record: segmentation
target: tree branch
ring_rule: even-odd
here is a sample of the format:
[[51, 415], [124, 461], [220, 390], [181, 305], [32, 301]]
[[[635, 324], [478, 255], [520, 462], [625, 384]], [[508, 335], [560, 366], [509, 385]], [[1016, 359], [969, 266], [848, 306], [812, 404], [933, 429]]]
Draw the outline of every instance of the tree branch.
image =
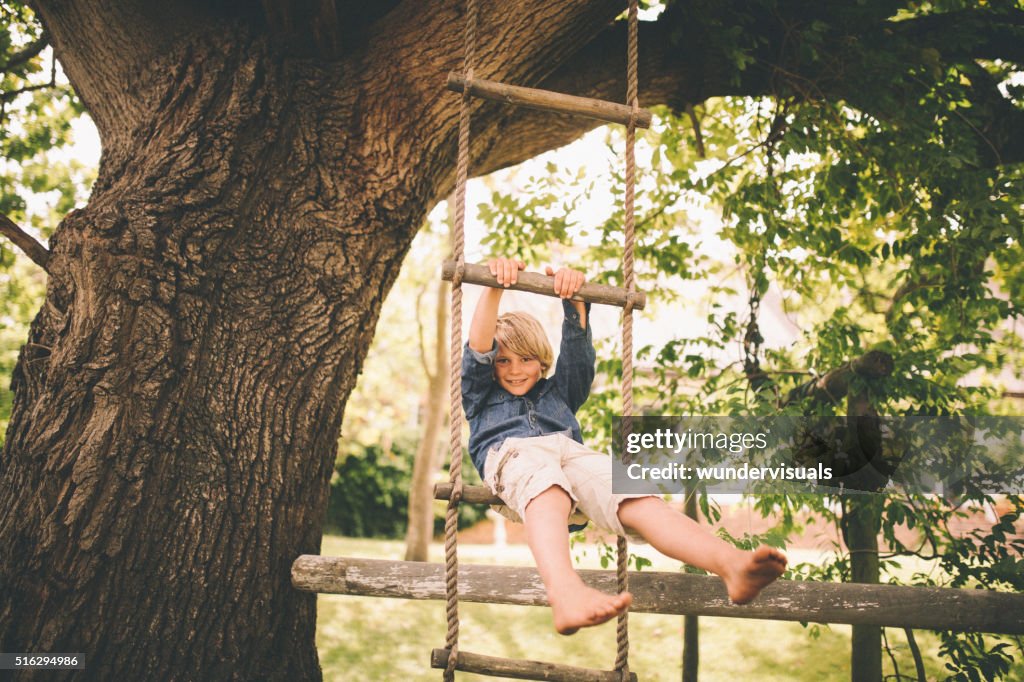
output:
[[16, 90], [0, 92], [0, 102], [5, 104], [13, 101], [20, 95], [25, 93], [43, 90], [58, 87], [55, 82], [50, 82], [23, 87]]
[[906, 297], [922, 289], [935, 286], [940, 280], [939, 275], [923, 275], [915, 280], [908, 279], [903, 282], [894, 293], [891, 298], [889, 306], [885, 313], [885, 318], [887, 325], [890, 325], [900, 310], [900, 305]]
[[[688, 106], [716, 96], [796, 96], [800, 99], [841, 99], [883, 120], [896, 120], [915, 108], [919, 92], [893, 91], [888, 99], [876, 88], [864, 88], [864, 83], [878, 83], [879, 49], [884, 48], [889, 59], [902, 56], [909, 69], [928, 56], [921, 53], [925, 47], [941, 46], [940, 55], [951, 63], [961, 63], [970, 69], [978, 58], [1024, 59], [1024, 12], [971, 11], [927, 16], [902, 21], [834, 22], [832, 39], [814, 46], [820, 57], [805, 61], [800, 50], [782, 43], [800, 43], [799, 28], [807, 19], [799, 14], [812, 3], [797, 3], [789, 16], [774, 16], [755, 25], [761, 36], [750, 36], [752, 64], [742, 71], [734, 67], [734, 56], [726, 53], [717, 42], [714, 20], [727, 21], [727, 16], [706, 17], [692, 12], [687, 16], [680, 2], [670, 6], [657, 21], [640, 23], [640, 104], [646, 107], [662, 104], [682, 113]], [[625, 91], [625, 28], [619, 23], [595, 38], [536, 87], [622, 102]], [[501, 121], [502, 136], [474, 164], [474, 174], [485, 174], [571, 142], [596, 126], [595, 122], [533, 112], [511, 111]], [[1024, 136], [1008, 133], [1024, 127], [1024, 114], [995, 89], [974, 87], [980, 110], [971, 112], [973, 125], [986, 136], [983, 144], [988, 163], [995, 165], [1024, 161]], [[896, 102], [895, 109], [884, 109], [885, 101]], [[961, 23], [971, 30], [958, 30]]]
[[824, 375], [798, 386], [790, 391], [783, 405], [790, 404], [807, 397], [819, 402], [837, 402], [847, 395], [850, 381], [855, 375], [871, 379], [877, 379], [890, 375], [894, 368], [893, 356], [881, 351], [870, 351], [864, 355], [838, 368], [831, 370]]
[[920, 45], [933, 47], [946, 54], [961, 59], [1000, 59], [1008, 61], [1024, 61], [1024, 10], [1011, 10], [996, 12], [973, 9], [927, 15], [907, 21], [887, 22], [893, 33]]
[[17, 68], [40, 54], [51, 42], [49, 36], [44, 30], [39, 38], [33, 41], [17, 52], [11, 55], [1, 68], [5, 72], [9, 73], [13, 69]]
[[51, 254], [45, 247], [22, 229], [5, 215], [0, 213], [0, 232], [7, 237], [34, 262], [44, 270], [48, 272], [48, 262]]
[[[663, 103], [682, 111], [688, 103], [696, 103], [707, 99], [703, 89], [709, 78], [703, 64], [707, 54], [697, 48], [686, 49], [682, 55], [671, 46], [671, 28], [666, 21], [640, 23], [638, 64], [639, 80], [638, 95], [642, 108]], [[473, 163], [473, 175], [483, 175], [521, 162], [549, 150], [569, 144], [601, 123], [590, 119], [526, 110], [507, 108], [500, 119], [501, 136]], [[620, 21], [603, 32], [550, 75], [534, 86], [544, 89], [624, 103], [626, 90], [625, 70], [626, 28]], [[689, 57], [694, 60], [688, 65], [684, 63]]]
[[[459, 98], [443, 87], [448, 72], [462, 69], [465, 21], [462, 4], [442, 0], [406, 0], [368, 30], [363, 39], [368, 49], [359, 59], [362, 70], [360, 98], [369, 103], [404, 101], [409, 105], [399, 109], [391, 105], [365, 117], [367, 127], [407, 127], [419, 140], [407, 163], [418, 164], [425, 158], [438, 159], [438, 176], [431, 186], [436, 201], [447, 195], [453, 189]], [[519, 86], [537, 87], [561, 64], [568, 60], [612, 22], [623, 8], [617, 0], [563, 0], [557, 4], [544, 0], [511, 0], [505, 3], [479, 3], [473, 76]], [[473, 98], [471, 102], [472, 173], [476, 175], [494, 170], [491, 162], [482, 163], [491, 148], [502, 148], [500, 164], [515, 163], [538, 152], [526, 156], [507, 151], [517, 143], [508, 136], [505, 123], [518, 114], [506, 105]], [[422, 135], [423, 131], [444, 130], [446, 135]], [[574, 128], [573, 137], [590, 128]], [[518, 143], [533, 144], [525, 136]], [[370, 120], [373, 115], [382, 116], [380, 121]], [[552, 148], [540, 143], [541, 151]]]

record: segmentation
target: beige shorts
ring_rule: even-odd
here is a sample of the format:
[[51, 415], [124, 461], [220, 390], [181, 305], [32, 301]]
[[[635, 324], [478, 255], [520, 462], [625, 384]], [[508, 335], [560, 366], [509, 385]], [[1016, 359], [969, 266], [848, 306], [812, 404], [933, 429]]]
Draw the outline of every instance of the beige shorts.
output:
[[[617, 515], [619, 504], [626, 499], [652, 496], [648, 494], [616, 494], [612, 492], [612, 472], [611, 459], [608, 455], [592, 450], [562, 434], [552, 434], [546, 436], [506, 439], [499, 448], [490, 450], [485, 464], [484, 482], [492, 492], [505, 502], [506, 506], [494, 506], [495, 510], [511, 520], [521, 524], [527, 503], [552, 486], [558, 486], [565, 490], [572, 500], [569, 523], [576, 524], [591, 520], [599, 527], [620, 535], [626, 533]], [[637, 540], [637, 536], [629, 534], [631, 538]]]

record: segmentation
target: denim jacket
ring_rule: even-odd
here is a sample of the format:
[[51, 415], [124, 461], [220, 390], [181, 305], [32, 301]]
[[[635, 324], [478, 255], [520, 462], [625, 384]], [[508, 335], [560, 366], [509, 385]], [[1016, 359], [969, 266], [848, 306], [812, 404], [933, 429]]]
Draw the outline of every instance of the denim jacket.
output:
[[595, 355], [590, 324], [590, 303], [586, 304], [587, 327], [581, 328], [579, 314], [570, 301], [562, 299], [564, 314], [560, 351], [551, 378], [541, 378], [525, 396], [513, 396], [494, 380], [493, 368], [497, 350], [496, 340], [488, 353], [479, 353], [465, 344], [462, 367], [462, 398], [464, 411], [470, 425], [469, 451], [474, 464], [482, 477], [487, 454], [493, 448], [498, 448], [506, 438], [536, 436], [563, 433], [579, 443], [583, 442], [575, 413], [588, 397], [595, 374]]

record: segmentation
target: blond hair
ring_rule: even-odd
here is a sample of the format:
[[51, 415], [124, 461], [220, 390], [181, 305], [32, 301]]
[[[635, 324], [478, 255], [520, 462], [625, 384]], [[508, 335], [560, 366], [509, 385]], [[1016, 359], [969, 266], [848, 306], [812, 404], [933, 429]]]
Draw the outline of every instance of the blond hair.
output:
[[497, 318], [495, 337], [497, 341], [511, 352], [519, 356], [536, 358], [541, 363], [541, 377], [545, 376], [553, 363], [553, 350], [541, 324], [536, 318], [526, 312], [508, 312]]

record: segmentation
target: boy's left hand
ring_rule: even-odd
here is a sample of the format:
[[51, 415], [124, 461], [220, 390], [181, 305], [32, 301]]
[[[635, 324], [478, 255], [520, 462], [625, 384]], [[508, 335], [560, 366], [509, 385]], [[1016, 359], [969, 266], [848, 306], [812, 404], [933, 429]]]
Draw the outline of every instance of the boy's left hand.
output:
[[546, 274], [555, 278], [553, 289], [556, 295], [564, 299], [569, 298], [576, 294], [585, 282], [585, 277], [583, 273], [579, 271], [564, 267], [555, 272], [551, 266], [546, 266]]

